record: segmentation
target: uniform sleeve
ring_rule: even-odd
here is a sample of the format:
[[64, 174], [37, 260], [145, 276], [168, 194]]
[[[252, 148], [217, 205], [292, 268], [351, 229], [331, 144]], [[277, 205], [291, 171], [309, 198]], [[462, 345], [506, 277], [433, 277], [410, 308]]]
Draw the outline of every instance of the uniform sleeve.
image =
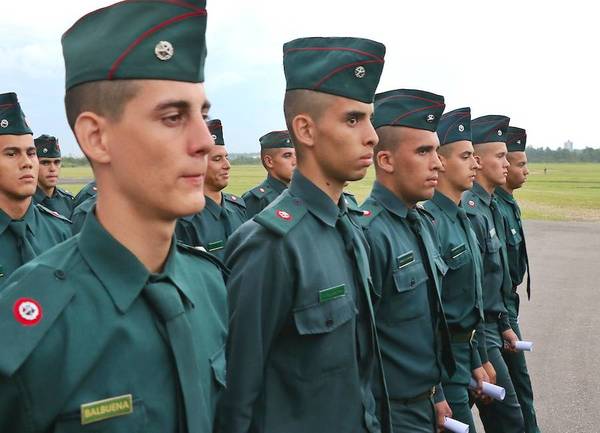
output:
[[483, 322], [480, 322], [476, 329], [476, 333], [475, 337], [476, 341], [476, 346], [479, 356], [481, 364], [483, 364], [489, 361], [489, 358], [487, 352], [485, 330], [484, 328], [485, 326]]
[[249, 223], [231, 237], [225, 252], [227, 266], [232, 270], [227, 285], [229, 299], [230, 323], [227, 350], [227, 361], [228, 365], [227, 388], [220, 404], [219, 415], [219, 433], [246, 433], [250, 430], [252, 421], [257, 416], [253, 413], [255, 403], [262, 391], [264, 382], [263, 378], [267, 360], [273, 342], [289, 315], [293, 305], [294, 277], [286, 262], [284, 239], [266, 232], [262, 228], [256, 229], [257, 223]]
[[[480, 342], [479, 334], [484, 332], [483, 325], [481, 321], [475, 329], [475, 335], [471, 343], [471, 370], [481, 367], [483, 361], [479, 346]], [[484, 350], [485, 348], [485, 334], [483, 334], [483, 338]], [[486, 350], [484, 356], [487, 363], [487, 352]]]
[[506, 313], [507, 314], [502, 314], [502, 315], [498, 323], [499, 323], [499, 327], [501, 332], [511, 329], [511, 326], [509, 320], [508, 314]]
[[23, 433], [34, 432], [31, 420], [31, 416], [27, 416], [28, 409], [25, 406], [27, 401], [20, 391], [21, 389], [20, 380], [17, 375], [9, 378], [0, 375], [0, 432]]
[[377, 299], [373, 299], [374, 309], [376, 310], [381, 298], [382, 298], [385, 281], [390, 268], [389, 262], [391, 254], [387, 252], [381, 240], [381, 237], [376, 235], [371, 228], [366, 228], [364, 232], [368, 245], [369, 262], [373, 284], [373, 286]]
[[434, 403], [439, 403], [446, 400], [445, 395], [443, 391], [443, 388], [441, 383], [440, 383], [436, 385], [435, 390], [434, 399]]

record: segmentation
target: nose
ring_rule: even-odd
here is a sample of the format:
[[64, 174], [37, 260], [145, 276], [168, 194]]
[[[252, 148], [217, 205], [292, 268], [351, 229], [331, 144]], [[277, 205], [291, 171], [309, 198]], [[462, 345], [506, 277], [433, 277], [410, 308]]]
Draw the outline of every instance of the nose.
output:
[[439, 171], [442, 167], [442, 163], [438, 155], [437, 151], [433, 151], [435, 152], [432, 152], [432, 165], [431, 169], [437, 171]]
[[366, 128], [365, 146], [368, 146], [373, 147], [378, 144], [379, 138], [371, 122], [365, 122]]
[[214, 141], [206, 123], [206, 122], [199, 111], [190, 119], [191, 125], [188, 131], [189, 136], [188, 143], [188, 153], [193, 156], [199, 155], [200, 156], [207, 155], [214, 144]]
[[227, 171], [228, 170], [231, 168], [231, 163], [228, 158], [224, 158], [224, 167]]
[[477, 159], [473, 156], [471, 157], [472, 163], [472, 169], [477, 170], [481, 168], [481, 167]]

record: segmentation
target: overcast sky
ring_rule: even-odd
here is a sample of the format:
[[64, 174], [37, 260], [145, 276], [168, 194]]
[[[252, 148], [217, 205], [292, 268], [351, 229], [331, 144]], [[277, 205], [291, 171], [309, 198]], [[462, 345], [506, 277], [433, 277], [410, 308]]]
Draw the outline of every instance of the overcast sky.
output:
[[[258, 137], [270, 130], [285, 128], [282, 107], [285, 84], [282, 65], [282, 46], [285, 41], [304, 36], [351, 36], [366, 37], [383, 43], [387, 46], [386, 61], [378, 92], [399, 88], [416, 88], [444, 95], [448, 110], [470, 105], [474, 116], [502, 113], [511, 117], [511, 124], [528, 129], [528, 145], [558, 148], [569, 138], [577, 148], [600, 147], [599, 121], [600, 107], [599, 27], [594, 2], [574, 1], [495, 1], [431, 0], [427, 1], [273, 0], [208, 0], [208, 48], [206, 88], [212, 104], [211, 116], [222, 119], [226, 143], [230, 152], [253, 152], [258, 150]], [[60, 41], [61, 35], [74, 21], [87, 12], [112, 3], [104, 0], [37, 0], [33, 3], [2, 1], [0, 17], [0, 92], [16, 91], [35, 135], [46, 133], [60, 137], [64, 154], [81, 155], [64, 116], [64, 69]]]

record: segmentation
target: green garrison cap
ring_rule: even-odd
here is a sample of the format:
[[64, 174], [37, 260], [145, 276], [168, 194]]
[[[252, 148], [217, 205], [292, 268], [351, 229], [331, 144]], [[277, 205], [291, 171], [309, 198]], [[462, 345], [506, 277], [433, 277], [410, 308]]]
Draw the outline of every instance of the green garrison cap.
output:
[[0, 135], [18, 135], [33, 134], [25, 119], [25, 114], [22, 112], [16, 93], [8, 93], [0, 94]]
[[525, 151], [527, 137], [526, 130], [518, 127], [509, 126], [506, 141], [508, 152], [521, 152]]
[[205, 38], [207, 15], [204, 0], [126, 0], [92, 12], [79, 19], [62, 37], [63, 52], [66, 72], [66, 89], [87, 82], [103, 80], [126, 79], [155, 79], [191, 82], [204, 82], [204, 65], [207, 52]]
[[487, 115], [476, 118], [471, 121], [472, 139], [473, 144], [480, 144], [490, 142], [506, 142], [507, 132], [510, 119], [509, 117], [501, 115]]
[[439, 95], [420, 90], [404, 89], [398, 89], [377, 94], [375, 97], [375, 104], [373, 124], [375, 128], [386, 126], [403, 126], [435, 132], [436, 131], [439, 120], [445, 108], [444, 97]]
[[44, 134], [34, 139], [34, 143], [36, 148], [36, 151], [38, 158], [61, 158], [61, 153], [59, 143], [57, 138], [49, 135]]
[[464, 107], [443, 114], [440, 119], [437, 129], [440, 145], [444, 145], [463, 140], [472, 141], [471, 128], [471, 111], [469, 107]]
[[284, 71], [286, 79], [286, 90], [306, 89], [335, 95], [371, 104], [383, 69], [385, 52], [385, 46], [381, 43], [366, 39], [347, 37], [312, 37], [298, 39], [285, 43], [283, 47], [283, 55]]
[[285, 148], [289, 148], [294, 147], [291, 141], [289, 134], [287, 130], [282, 130], [280, 131], [272, 131], [262, 136], [259, 140], [261, 149]]
[[212, 119], [207, 122], [207, 125], [214, 141], [216, 145], [225, 145], [223, 133], [223, 129], [221, 120], [217, 119]]

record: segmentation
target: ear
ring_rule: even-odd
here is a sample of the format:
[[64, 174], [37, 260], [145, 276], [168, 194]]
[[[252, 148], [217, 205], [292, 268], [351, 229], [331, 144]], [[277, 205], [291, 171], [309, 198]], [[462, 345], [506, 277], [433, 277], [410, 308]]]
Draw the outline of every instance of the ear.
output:
[[392, 152], [388, 150], [381, 150], [375, 156], [377, 167], [381, 170], [388, 174], [392, 174], [394, 171], [394, 158]]
[[106, 134], [107, 121], [104, 117], [92, 112], [83, 112], [77, 118], [74, 129], [77, 140], [84, 154], [93, 162], [105, 164], [110, 162], [110, 153], [107, 145]]
[[447, 160], [443, 155], [438, 152], [437, 155], [439, 160], [441, 164], [441, 166], [439, 170], [441, 172], [446, 172], [446, 168]]
[[474, 155], [474, 158], [476, 162], [479, 167], [480, 170], [482, 167], [482, 160], [480, 156], [478, 155]]
[[264, 164], [267, 168], [272, 169], [274, 164], [273, 165], [273, 160], [272, 155], [266, 154], [265, 156], [264, 154], [263, 162]]
[[294, 117], [292, 121], [292, 126], [297, 142], [305, 146], [310, 147], [314, 147], [315, 143], [316, 129], [316, 125], [313, 119], [307, 114], [299, 114]]

